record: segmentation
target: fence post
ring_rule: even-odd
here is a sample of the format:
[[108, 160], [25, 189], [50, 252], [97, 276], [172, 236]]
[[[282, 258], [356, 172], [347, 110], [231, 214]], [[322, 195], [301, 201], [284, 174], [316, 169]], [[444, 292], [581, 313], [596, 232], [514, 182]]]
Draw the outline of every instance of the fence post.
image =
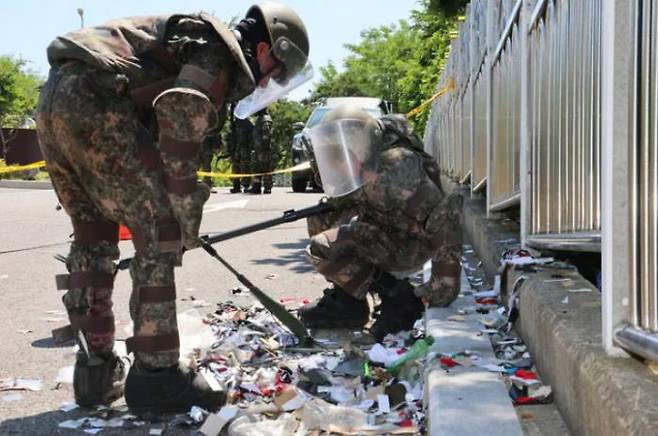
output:
[[521, 78], [520, 133], [519, 131], [520, 145], [519, 165], [520, 177], [519, 185], [521, 194], [520, 207], [520, 235], [522, 247], [527, 248], [526, 244], [531, 217], [531, 210], [532, 200], [531, 196], [532, 190], [531, 136], [531, 130], [532, 110], [530, 98], [531, 83], [529, 31], [529, 22], [533, 8], [533, 0], [524, 0], [520, 14], [520, 46], [523, 69]]
[[487, 51], [484, 68], [484, 72], [486, 79], [486, 154], [486, 216], [490, 219], [490, 208], [492, 193], [492, 164], [493, 155], [492, 151], [493, 145], [493, 89], [492, 64], [494, 53], [498, 39], [498, 31], [494, 35], [496, 12], [496, 8], [500, 8], [500, 1], [489, 1], [487, 4]]
[[603, 1], [602, 20], [602, 75], [601, 128], [602, 152], [601, 158], [602, 172], [601, 218], [602, 230], [602, 327], [603, 347], [609, 354], [618, 355], [626, 354], [613, 343], [615, 327], [625, 320], [632, 321], [629, 296], [635, 291], [632, 262], [633, 256], [632, 243], [633, 195], [631, 180], [632, 172], [631, 150], [634, 145], [631, 141], [634, 122], [631, 118], [632, 110], [634, 79], [633, 53], [636, 42], [633, 37], [635, 29], [631, 24], [633, 19], [633, 1], [623, 0]]

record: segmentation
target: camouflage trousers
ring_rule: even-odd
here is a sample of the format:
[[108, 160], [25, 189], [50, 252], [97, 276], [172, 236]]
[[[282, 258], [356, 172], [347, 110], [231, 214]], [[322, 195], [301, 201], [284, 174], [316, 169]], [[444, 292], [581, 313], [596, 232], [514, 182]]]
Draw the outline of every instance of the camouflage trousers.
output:
[[[254, 173], [265, 173], [273, 171], [275, 167], [275, 157], [269, 147], [261, 144], [254, 154], [253, 169]], [[273, 177], [271, 173], [263, 176], [255, 176], [254, 181], [261, 184], [266, 189], [271, 189], [273, 185]]]
[[[232, 171], [235, 174], [248, 174], [253, 172], [252, 163], [252, 149], [249, 147], [238, 147], [231, 157]], [[252, 181], [251, 177], [243, 177], [239, 179], [241, 184], [245, 189], [251, 185]]]
[[[70, 217], [74, 227], [101, 222], [126, 224], [134, 236], [141, 235], [142, 249], [137, 252], [129, 268], [134, 288], [130, 300], [130, 314], [133, 321], [135, 337], [168, 335], [178, 337], [175, 298], [161, 301], [156, 297], [144, 302], [139, 290], [147, 286], [151, 289], [174, 288], [174, 267], [179, 261], [179, 252], [165, 252], [159, 242], [157, 223], [173, 216], [162, 178], [162, 170], [157, 166], [148, 170], [140, 160], [140, 150], [145, 147], [156, 148], [152, 135], [141, 122], [131, 101], [97, 85], [94, 78], [100, 73], [74, 63], [52, 71], [41, 92], [37, 115], [37, 128], [40, 145], [54, 187], [61, 204]], [[105, 241], [79, 241], [76, 233], [76, 241], [72, 243], [66, 266], [71, 274], [84, 272], [114, 274], [116, 269], [114, 261], [119, 257], [117, 241], [110, 237]], [[76, 285], [72, 281], [62, 299], [73, 324], [71, 314], [112, 319], [112, 283]], [[113, 349], [114, 327], [113, 325], [87, 331], [81, 326], [91, 350], [100, 353]], [[178, 346], [150, 353], [136, 352], [136, 359], [151, 367], [167, 367], [177, 363], [179, 356]]]
[[347, 209], [310, 217], [307, 221], [311, 241], [307, 249], [307, 256], [318, 272], [356, 298], [363, 299], [382, 270], [398, 276], [421, 269], [427, 260], [432, 260], [432, 274], [429, 284], [416, 287], [416, 295], [426, 300], [430, 305], [443, 306], [450, 304], [457, 296], [459, 291], [461, 244], [461, 212], [444, 214], [439, 218], [446, 221], [438, 231], [420, 235], [398, 230], [359, 218], [353, 210]]
[[[212, 164], [214, 156], [214, 151], [211, 147], [202, 146], [200, 153], [200, 167], [201, 171], [206, 172], [212, 172]], [[205, 176], [207, 177], [203, 177], [203, 181], [208, 187], [212, 188], [214, 184], [212, 177]]]

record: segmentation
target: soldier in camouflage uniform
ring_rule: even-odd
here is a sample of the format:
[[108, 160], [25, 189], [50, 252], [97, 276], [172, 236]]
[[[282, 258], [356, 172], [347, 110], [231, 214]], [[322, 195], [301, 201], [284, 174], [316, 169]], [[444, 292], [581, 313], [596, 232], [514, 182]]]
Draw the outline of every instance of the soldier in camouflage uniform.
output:
[[119, 19], [95, 28], [86, 28], [55, 39], [47, 49], [52, 71], [41, 92], [37, 117], [39, 141], [56, 193], [73, 223], [74, 239], [67, 261], [68, 274], [56, 277], [58, 288], [67, 290], [63, 297], [71, 325], [55, 334], [73, 333], [79, 342], [74, 374], [75, 401], [81, 405], [109, 404], [123, 393], [124, 364], [113, 351], [114, 325], [112, 294], [118, 248], [118, 223], [124, 223], [131, 231], [136, 252], [130, 270], [133, 286], [129, 310], [134, 323], [133, 336], [126, 341], [127, 349], [136, 357], [125, 382], [126, 403], [135, 412], [187, 411], [193, 405], [215, 409], [224, 402], [224, 393], [212, 391], [202, 376], [179, 364], [179, 340], [176, 317], [174, 266], [181, 264], [181, 247], [196, 247], [203, 206], [209, 195], [207, 186], [197, 182], [200, 143], [211, 129], [221, 127], [227, 102], [240, 101], [244, 117], [261, 109], [267, 102], [259, 96], [272, 85], [269, 79], [284, 84], [303, 70], [309, 47], [305, 29], [297, 14], [283, 5], [268, 3], [251, 7], [246, 16], [233, 30], [208, 14], [161, 16]]
[[[214, 131], [207, 135], [203, 142], [201, 147], [199, 161], [200, 159], [200, 169], [204, 172], [212, 172], [212, 162], [215, 155], [222, 149], [221, 135], [216, 131]], [[206, 184], [212, 193], [217, 192], [213, 188], [214, 183], [212, 177], [206, 176], [203, 179], [204, 184]]]
[[[274, 170], [276, 158], [276, 154], [273, 148], [272, 135], [272, 119], [266, 109], [264, 109], [256, 114], [254, 126], [254, 134], [253, 141], [254, 145], [253, 166], [254, 173], [266, 173]], [[251, 193], [261, 194], [261, 190], [266, 194], [270, 194], [273, 184], [273, 178], [271, 174], [260, 176], [254, 177]]]
[[[252, 158], [254, 147], [253, 134], [254, 136], [254, 127], [253, 122], [249, 119], [236, 119], [236, 146], [234, 150], [234, 158], [232, 162], [232, 167], [233, 173], [242, 174], [249, 174], [253, 172], [252, 163]], [[252, 182], [251, 177], [243, 177], [233, 180], [238, 182], [242, 188], [244, 192], [249, 192]]]
[[[342, 105], [327, 114], [320, 126], [343, 120], [359, 120], [373, 135], [373, 150], [364, 171], [363, 184], [356, 190], [334, 199], [336, 209], [330, 213], [307, 218], [311, 241], [306, 253], [314, 266], [333, 286], [326, 289], [323, 297], [299, 309], [300, 318], [309, 328], [363, 327], [369, 319], [369, 309], [365, 296], [370, 291], [377, 293], [381, 301], [378, 317], [371, 328], [373, 335], [380, 339], [387, 334], [411, 328], [415, 320], [421, 316], [424, 307], [421, 298], [433, 305], [446, 306], [456, 298], [459, 290], [461, 243], [461, 197], [457, 195], [446, 196], [441, 187], [438, 168], [434, 159], [423, 151], [422, 142], [411, 132], [403, 115], [386, 116], [376, 121], [360, 108]], [[432, 275], [429, 283], [415, 288], [399, 273], [420, 269], [428, 259], [432, 259]], [[322, 184], [327, 184], [321, 167]], [[319, 158], [317, 144], [313, 143], [314, 149]]]

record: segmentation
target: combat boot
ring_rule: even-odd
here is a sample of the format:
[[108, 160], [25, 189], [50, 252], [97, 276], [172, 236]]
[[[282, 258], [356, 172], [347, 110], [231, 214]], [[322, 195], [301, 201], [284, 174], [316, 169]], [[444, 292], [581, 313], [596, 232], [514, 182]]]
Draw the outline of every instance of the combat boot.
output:
[[247, 191], [248, 192], [252, 194], [259, 194], [263, 193], [261, 192], [262, 186], [261, 188], [261, 183], [257, 182], [254, 182], [251, 187], [252, 188]]
[[394, 334], [404, 330], [410, 330], [413, 326], [416, 320], [422, 316], [425, 307], [421, 300], [415, 296], [413, 286], [406, 279], [402, 280], [397, 278], [386, 272], [382, 271], [377, 280], [372, 285], [372, 289], [380, 296], [381, 304], [377, 307], [380, 311], [370, 329], [371, 334], [378, 340], [382, 340], [389, 333]]
[[83, 406], [109, 405], [123, 395], [126, 369], [126, 362], [113, 352], [104, 355], [92, 352], [88, 355], [81, 350], [76, 353], [76, 361], [74, 369], [73, 383], [75, 400], [78, 405]]
[[303, 306], [298, 310], [298, 316], [307, 328], [321, 329], [326, 328], [361, 328], [366, 324], [369, 318], [369, 307], [367, 301], [354, 298], [338, 286], [326, 288], [324, 291], [324, 295], [319, 299]]
[[229, 192], [232, 193], [241, 193], [241, 187], [240, 182], [238, 179], [234, 179], [232, 188], [231, 188]]
[[272, 188], [270, 187], [265, 187], [263, 190], [263, 194], [271, 194], [272, 190]]
[[138, 414], [151, 413], [171, 413], [186, 412], [195, 405], [211, 411], [215, 411], [225, 404], [226, 396], [223, 391], [213, 391], [201, 374], [183, 365], [176, 365], [167, 368], [150, 370], [137, 361], [130, 369], [126, 382], [125, 394], [126, 402], [131, 412]]

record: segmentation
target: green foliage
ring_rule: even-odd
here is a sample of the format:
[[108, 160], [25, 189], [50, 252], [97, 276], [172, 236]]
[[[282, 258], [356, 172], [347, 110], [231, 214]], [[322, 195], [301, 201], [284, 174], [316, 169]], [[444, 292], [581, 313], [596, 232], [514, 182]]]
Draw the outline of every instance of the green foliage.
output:
[[294, 134], [292, 125], [296, 122], [305, 122], [309, 116], [312, 108], [299, 102], [282, 99], [272, 104], [268, 108], [273, 121], [273, 145], [278, 152], [277, 168], [287, 168], [290, 164], [289, 154]]
[[[391, 102], [396, 112], [406, 113], [433, 95], [447, 56], [452, 33], [457, 29], [459, 14], [463, 13], [467, 0], [419, 0], [419, 9], [412, 11], [410, 22], [401, 20], [396, 24], [367, 29], [362, 32], [360, 43], [345, 45], [350, 54], [343, 61], [344, 70], [339, 72], [331, 62], [326, 66], [320, 68], [321, 78], [311, 96], [311, 101], [322, 97], [341, 96], [370, 96], [383, 98]], [[427, 110], [412, 120], [416, 131], [422, 132], [429, 112]]]
[[27, 116], [33, 116], [37, 103], [39, 92], [39, 88], [43, 80], [36, 74], [27, 69], [25, 61], [7, 56], [0, 56], [0, 126], [7, 127], [17, 127], [22, 123]]

